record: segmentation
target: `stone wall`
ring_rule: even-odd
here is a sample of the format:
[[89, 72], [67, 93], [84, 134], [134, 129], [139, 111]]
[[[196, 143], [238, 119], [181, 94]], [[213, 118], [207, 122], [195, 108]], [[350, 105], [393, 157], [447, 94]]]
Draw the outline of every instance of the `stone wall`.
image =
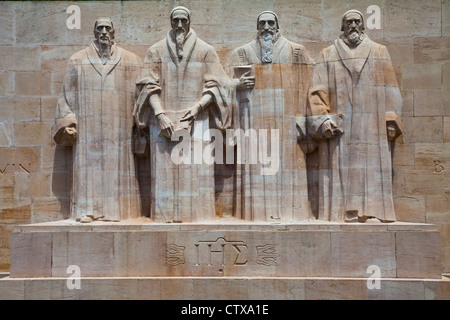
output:
[[[192, 10], [192, 26], [201, 38], [215, 47], [224, 64], [230, 50], [253, 39], [256, 34], [256, 15], [264, 10], [273, 10], [279, 15], [281, 31], [289, 40], [304, 44], [312, 57], [316, 58], [321, 49], [330, 44], [340, 33], [340, 18], [347, 9], [355, 8], [365, 13], [366, 19], [372, 14], [366, 14], [368, 6], [375, 5], [381, 9], [381, 29], [366, 29], [366, 33], [374, 40], [387, 46], [391, 55], [404, 100], [403, 118], [406, 134], [396, 143], [394, 153], [394, 195], [398, 221], [435, 223], [441, 233], [444, 273], [450, 271], [450, 0], [419, 1], [369, 0], [344, 1], [318, 0], [216, 0], [154, 1], [64, 2], [0, 2], [0, 270], [9, 270], [9, 253], [10, 233], [15, 225], [60, 220], [68, 217], [70, 194], [71, 158], [70, 149], [58, 146], [52, 141], [51, 134], [57, 97], [60, 92], [66, 64], [71, 55], [89, 44], [93, 35], [93, 25], [96, 18], [108, 15], [115, 23], [117, 42], [143, 59], [148, 47], [164, 37], [170, 27], [168, 14], [174, 5], [184, 5]], [[81, 8], [81, 29], [69, 30], [66, 26], [67, 8], [72, 3]]]

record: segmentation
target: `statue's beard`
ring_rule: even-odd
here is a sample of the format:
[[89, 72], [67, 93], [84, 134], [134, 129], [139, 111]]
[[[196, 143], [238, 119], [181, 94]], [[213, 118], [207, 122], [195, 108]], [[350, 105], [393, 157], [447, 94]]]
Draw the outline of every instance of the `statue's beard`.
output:
[[98, 39], [98, 48], [100, 57], [102, 61], [102, 64], [104, 64], [111, 59], [111, 50], [112, 42], [109, 36], [100, 36]]
[[360, 31], [356, 29], [352, 29], [354, 30], [350, 30], [350, 31], [346, 37], [348, 44], [355, 46], [360, 44], [363, 39], [363, 38]]
[[269, 31], [258, 32], [258, 38], [261, 48], [261, 59], [263, 63], [271, 63], [272, 61], [272, 57], [273, 47], [275, 43], [278, 39], [280, 35], [278, 31], [274, 31], [268, 30]]
[[186, 30], [183, 28], [179, 28], [175, 30], [175, 35], [177, 54], [178, 58], [181, 59], [183, 58], [183, 48], [186, 38]]

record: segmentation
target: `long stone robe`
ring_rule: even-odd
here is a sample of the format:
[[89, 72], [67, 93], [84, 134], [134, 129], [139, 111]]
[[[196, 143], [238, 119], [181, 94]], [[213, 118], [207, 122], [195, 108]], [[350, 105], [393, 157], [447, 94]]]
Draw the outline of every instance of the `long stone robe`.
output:
[[279, 155], [277, 154], [279, 165], [278, 171], [267, 174], [262, 174], [261, 167], [268, 168], [267, 164], [262, 165], [262, 158], [258, 158], [256, 162], [251, 156], [256, 154], [247, 146], [245, 158], [236, 164], [235, 191], [235, 217], [249, 221], [274, 222], [291, 222], [312, 218], [308, 195], [305, 153], [312, 151], [306, 138], [298, 141], [300, 127], [305, 136], [304, 118], [307, 114], [307, 92], [310, 82], [312, 62], [303, 46], [289, 41], [281, 35], [274, 45], [272, 53], [272, 63], [262, 63], [261, 56], [261, 48], [259, 42], [255, 40], [234, 50], [230, 56], [227, 68], [232, 75], [237, 71], [239, 66], [251, 66], [252, 73], [255, 77], [255, 87], [251, 90], [237, 92], [236, 98], [233, 109], [233, 127], [248, 132], [249, 128], [257, 132], [258, 148], [262, 147], [260, 133], [267, 129], [268, 144], [271, 145], [271, 132], [278, 130]]
[[132, 114], [135, 95], [135, 81], [140, 71], [140, 61], [135, 54], [113, 45], [111, 59], [103, 65], [94, 42], [90, 46], [74, 54], [69, 60], [61, 94], [59, 96], [56, 113], [56, 130], [55, 141], [59, 144], [66, 144], [61, 133], [65, 127], [76, 125], [77, 139], [73, 147], [73, 179], [71, 209], [71, 217], [75, 219], [88, 215], [98, 219], [117, 221], [142, 216], [141, 204], [132, 144], [132, 129], [134, 124]]
[[403, 126], [399, 118], [401, 114], [402, 102], [400, 93], [389, 54], [385, 46], [373, 42], [367, 37], [354, 49], [349, 49], [342, 39], [337, 39], [334, 44], [321, 51], [320, 59], [314, 67], [312, 88], [310, 92], [310, 102], [313, 115], [310, 119], [311, 129], [319, 136], [320, 126], [326, 118], [333, 118], [344, 134], [333, 138], [319, 140], [318, 151], [319, 161], [317, 175], [319, 186], [317, 195], [319, 203], [319, 219], [334, 221], [356, 221], [374, 217], [386, 222], [395, 220], [392, 192], [392, 168], [390, 146], [388, 141], [386, 123], [391, 120], [397, 127], [397, 136], [403, 132]]
[[[150, 125], [151, 175], [151, 217], [156, 221], [206, 222], [215, 219], [214, 176], [214, 164], [205, 162], [201, 153], [207, 145], [211, 144], [211, 138], [207, 132], [210, 128], [225, 129], [231, 125], [231, 116], [230, 97], [232, 90], [229, 79], [220, 63], [218, 56], [213, 47], [198, 38], [194, 30], [190, 29], [183, 47], [184, 56], [180, 60], [176, 53], [175, 40], [171, 29], [165, 38], [149, 48], [137, 84], [138, 97], [134, 113], [137, 123]], [[152, 94], [159, 94], [162, 105], [162, 109], [169, 118], [177, 123], [186, 111], [202, 98], [205, 93], [211, 94], [215, 100], [198, 115], [191, 129], [191, 147], [184, 148], [182, 152], [191, 152], [190, 163], [175, 163], [172, 158], [175, 149], [181, 143], [159, 135], [160, 127], [155, 115], [155, 111], [148, 101]]]

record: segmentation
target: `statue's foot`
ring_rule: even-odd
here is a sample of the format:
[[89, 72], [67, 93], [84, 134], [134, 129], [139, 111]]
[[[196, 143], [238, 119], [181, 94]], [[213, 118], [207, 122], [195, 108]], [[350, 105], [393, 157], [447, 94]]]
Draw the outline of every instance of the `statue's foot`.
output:
[[94, 221], [94, 219], [90, 216], [84, 216], [80, 218], [80, 223], [89, 223]]
[[383, 223], [377, 218], [372, 218], [374, 217], [370, 218], [369, 218], [364, 221], [365, 223], [372, 224], [378, 224]]

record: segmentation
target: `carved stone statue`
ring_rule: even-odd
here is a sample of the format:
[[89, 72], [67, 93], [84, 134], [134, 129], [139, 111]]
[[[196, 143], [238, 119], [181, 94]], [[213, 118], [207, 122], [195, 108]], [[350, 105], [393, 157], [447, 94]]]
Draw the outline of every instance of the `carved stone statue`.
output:
[[86, 48], [74, 54], [69, 60], [61, 94], [57, 105], [54, 141], [58, 144], [65, 146], [73, 146], [73, 185], [71, 207], [71, 217], [82, 222], [89, 222], [95, 219], [117, 221], [141, 216], [141, 206], [132, 145], [132, 135], [133, 121], [132, 112], [135, 95], [135, 81], [139, 74], [140, 62], [136, 55], [119, 47], [114, 41], [114, 23], [108, 18], [99, 18], [95, 23], [94, 30], [95, 40]]
[[[272, 222], [277, 221], [292, 222], [311, 218], [311, 211], [308, 199], [308, 186], [305, 159], [305, 152], [310, 152], [312, 149], [307, 140], [304, 119], [307, 112], [307, 92], [310, 80], [312, 62], [303, 46], [289, 41], [281, 34], [278, 17], [274, 12], [264, 11], [258, 15], [256, 40], [235, 49], [231, 54], [227, 66], [230, 74], [236, 78], [242, 74], [253, 75], [255, 85], [253, 89], [245, 86], [239, 86], [233, 112], [234, 127], [243, 130], [248, 137], [245, 153], [236, 165], [235, 216], [248, 221]], [[260, 158], [254, 159], [262, 153], [271, 154], [271, 163]], [[266, 136], [268, 147], [264, 143], [264, 136]]]
[[311, 133], [319, 142], [318, 148], [319, 166], [317, 173], [319, 184], [319, 219], [334, 221], [359, 222], [386, 222], [395, 221], [395, 216], [392, 193], [392, 168], [390, 143], [403, 133], [403, 126], [400, 117], [402, 106], [402, 100], [387, 47], [371, 41], [364, 31], [364, 17], [359, 11], [351, 10], [343, 14], [341, 30], [343, 34], [330, 46], [322, 50], [319, 60], [313, 70], [312, 88], [309, 97], [313, 115], [310, 119]]
[[[171, 11], [170, 18], [172, 28], [164, 39], [151, 46], [146, 55], [137, 85], [138, 96], [135, 107], [134, 114], [136, 124], [139, 129], [150, 127], [151, 173], [151, 217], [154, 221], [165, 222], [189, 222], [208, 221], [215, 218], [214, 180], [214, 164], [206, 163], [201, 157], [203, 148], [212, 141], [208, 133], [211, 124], [218, 129], [230, 128], [231, 114], [230, 97], [233, 90], [230, 79], [225, 72], [213, 47], [201, 40], [190, 26], [191, 18], [190, 11], [184, 7], [176, 7]], [[185, 147], [181, 152], [185, 158], [179, 163], [173, 159], [179, 157], [180, 136]], [[183, 132], [189, 134], [183, 136]]]

